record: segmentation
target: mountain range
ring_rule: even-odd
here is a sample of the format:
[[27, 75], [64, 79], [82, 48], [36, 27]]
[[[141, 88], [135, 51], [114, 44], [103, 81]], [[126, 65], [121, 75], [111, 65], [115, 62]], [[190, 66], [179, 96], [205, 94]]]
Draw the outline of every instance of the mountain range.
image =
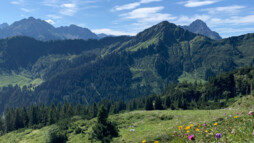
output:
[[174, 24], [164, 21], [141, 32], [135, 36], [129, 36], [107, 37], [99, 40], [95, 39], [85, 40], [39, 41], [32, 38], [19, 36], [0, 40], [0, 78], [10, 77], [6, 80], [1, 80], [2, 85], [18, 78], [17, 82], [12, 84], [17, 86], [5, 85], [0, 93], [0, 110], [3, 110], [7, 105], [20, 106], [31, 103], [62, 103], [66, 101], [75, 104], [89, 104], [106, 99], [117, 100], [126, 100], [145, 95], [159, 93], [169, 84], [186, 80], [204, 82], [211, 77], [224, 72], [231, 71], [237, 68], [254, 65], [254, 34], [250, 34], [218, 40], [213, 40], [207, 37], [193, 33]]
[[[99, 39], [104, 38], [109, 36], [113, 36], [114, 35], [99, 34], [97, 35], [90, 30], [86, 28], [84, 28], [74, 25], [67, 26], [55, 28], [55, 27], [43, 20], [32, 18], [34, 17], [29, 17], [28, 19], [24, 19], [15, 22], [9, 26], [6, 22], [0, 25], [0, 38], [5, 38], [15, 36], [26, 36], [34, 38], [38, 40], [48, 41], [49, 40], [55, 40], [76, 39], [81, 39], [85, 40], [92, 39]], [[181, 27], [194, 33], [203, 35], [216, 40], [221, 39], [221, 38], [218, 33], [211, 31], [209, 27], [202, 21], [200, 20], [196, 20], [188, 26], [183, 26]]]
[[[38, 40], [48, 41], [49, 40], [55, 40], [76, 39], [81, 39], [85, 40], [90, 39], [97, 39], [101, 38], [99, 37], [94, 33], [89, 30], [90, 29], [80, 27], [75, 25], [73, 25], [62, 27], [55, 28], [55, 27], [43, 20], [32, 18], [34, 17], [29, 17], [28, 19], [24, 19], [15, 22], [9, 26], [9, 25], [5, 23], [0, 25], [0, 38], [5, 38], [15, 36], [26, 36], [34, 38]], [[104, 34], [103, 38], [108, 36]]]

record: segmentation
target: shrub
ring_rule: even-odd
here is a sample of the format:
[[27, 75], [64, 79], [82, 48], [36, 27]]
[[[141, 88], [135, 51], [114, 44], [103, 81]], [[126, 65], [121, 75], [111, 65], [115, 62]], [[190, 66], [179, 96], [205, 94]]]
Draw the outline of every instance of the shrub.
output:
[[58, 127], [55, 127], [51, 128], [48, 132], [47, 139], [47, 143], [66, 143], [68, 139], [67, 134], [66, 136], [66, 131], [58, 129], [60, 128]]

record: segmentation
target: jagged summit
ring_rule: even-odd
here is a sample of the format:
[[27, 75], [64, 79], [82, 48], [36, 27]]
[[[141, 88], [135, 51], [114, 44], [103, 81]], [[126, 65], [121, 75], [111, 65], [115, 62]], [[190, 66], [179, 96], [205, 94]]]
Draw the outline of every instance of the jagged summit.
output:
[[222, 39], [220, 35], [216, 32], [212, 31], [207, 25], [206, 23], [199, 19], [197, 19], [188, 26], [182, 26], [182, 28], [183, 28], [190, 31], [194, 33], [203, 35], [215, 40], [217, 40]]
[[5, 28], [9, 26], [8, 23], [4, 23], [0, 24], [0, 30]]

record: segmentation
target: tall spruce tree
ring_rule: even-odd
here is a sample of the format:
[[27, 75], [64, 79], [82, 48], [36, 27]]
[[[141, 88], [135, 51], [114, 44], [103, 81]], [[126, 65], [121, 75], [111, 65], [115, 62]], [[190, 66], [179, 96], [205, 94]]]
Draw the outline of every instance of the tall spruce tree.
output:
[[153, 110], [153, 101], [151, 97], [149, 97], [146, 99], [145, 106], [145, 110]]
[[119, 135], [119, 131], [114, 123], [111, 122], [107, 120], [108, 118], [108, 112], [104, 106], [102, 105], [100, 108], [100, 109], [97, 116], [97, 122], [93, 128], [93, 131], [90, 137], [90, 140], [98, 140], [102, 142], [100, 143], [110, 143], [114, 137], [118, 137]]
[[155, 110], [163, 110], [162, 102], [160, 97], [158, 97], [160, 96], [156, 97], [155, 102]]

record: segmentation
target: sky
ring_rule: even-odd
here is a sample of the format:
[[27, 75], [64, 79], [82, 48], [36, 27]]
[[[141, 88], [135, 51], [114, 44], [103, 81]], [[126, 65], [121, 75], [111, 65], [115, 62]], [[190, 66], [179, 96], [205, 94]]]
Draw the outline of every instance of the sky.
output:
[[134, 35], [160, 22], [165, 20], [178, 25], [188, 25], [196, 19], [200, 19], [207, 23], [207, 24], [212, 30], [217, 32], [224, 38], [233, 36], [237, 36], [248, 33], [254, 33], [254, 0], [9, 0], [7, 1], [1, 1], [0, 10], [0, 24], [5, 22], [11, 24], [14, 22], [31, 16], [37, 18], [44, 20], [56, 27], [65, 26], [72, 24], [87, 28], [98, 34], [98, 33], [102, 33], [116, 35]]

